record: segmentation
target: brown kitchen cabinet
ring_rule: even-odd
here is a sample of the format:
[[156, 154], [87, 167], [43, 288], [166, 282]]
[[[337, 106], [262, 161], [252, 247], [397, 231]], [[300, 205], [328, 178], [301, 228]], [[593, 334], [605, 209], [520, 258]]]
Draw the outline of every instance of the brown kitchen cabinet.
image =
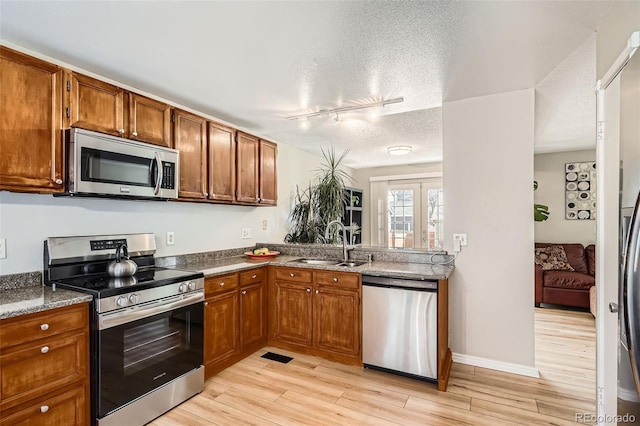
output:
[[207, 190], [207, 168], [206, 129], [206, 120], [199, 116], [180, 110], [174, 110], [173, 117], [173, 142], [172, 147], [180, 152], [180, 180], [178, 197], [184, 199], [206, 199], [208, 195]]
[[209, 199], [222, 202], [235, 202], [236, 180], [236, 150], [235, 131], [231, 128], [212, 122], [208, 122], [208, 175]]
[[268, 344], [291, 350], [299, 350], [305, 353], [324, 357], [334, 360], [354, 364], [361, 364], [361, 276], [356, 273], [325, 271], [315, 271], [304, 269], [280, 267], [274, 267], [273, 276], [270, 291], [269, 313], [272, 325], [269, 336]]
[[67, 81], [67, 90], [70, 90], [70, 126], [118, 136], [125, 137], [124, 118], [124, 90], [108, 83], [71, 71]]
[[0, 189], [18, 192], [27, 192], [50, 193], [63, 191], [63, 143], [62, 138], [63, 86], [64, 74], [60, 67], [1, 46], [0, 48]]
[[89, 352], [88, 307], [86, 303], [6, 319], [0, 322], [0, 424], [69, 424], [80, 425], [89, 424], [90, 407], [89, 400]]
[[128, 93], [128, 110], [129, 112], [127, 137], [133, 140], [149, 143], [166, 147], [171, 147], [171, 107], [164, 103], [133, 93]]
[[277, 145], [268, 141], [260, 139], [259, 144], [259, 203], [263, 205], [277, 205]]
[[214, 277], [205, 278], [204, 361], [206, 378], [210, 377], [216, 373], [250, 355], [265, 345], [267, 332], [266, 266], [241, 272]]
[[259, 176], [259, 143], [258, 138], [243, 132], [236, 132], [237, 151], [236, 170], [237, 171], [236, 198], [238, 203], [258, 204], [259, 192], [258, 182]]

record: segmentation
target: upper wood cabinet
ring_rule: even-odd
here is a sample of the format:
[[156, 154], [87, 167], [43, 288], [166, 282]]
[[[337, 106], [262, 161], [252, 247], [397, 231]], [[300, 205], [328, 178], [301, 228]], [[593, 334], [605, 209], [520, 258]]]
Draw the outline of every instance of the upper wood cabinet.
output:
[[71, 90], [70, 110], [71, 126], [119, 136], [125, 136], [123, 106], [124, 90], [110, 84], [76, 73], [72, 71], [67, 88]]
[[242, 132], [237, 132], [237, 159], [236, 163], [237, 179], [237, 201], [243, 203], [258, 204], [258, 199], [259, 155], [258, 138]]
[[171, 107], [161, 102], [133, 93], [129, 93], [129, 110], [128, 137], [131, 139], [154, 144], [167, 147], [171, 147]]
[[63, 148], [61, 135], [63, 102], [63, 70], [57, 66], [0, 46], [0, 189], [21, 192], [61, 192], [63, 188]]
[[259, 142], [259, 154], [260, 158], [259, 169], [259, 203], [266, 205], [277, 205], [277, 145], [273, 143], [261, 139]]
[[235, 201], [236, 180], [236, 152], [235, 131], [231, 128], [217, 124], [209, 121], [208, 126], [208, 176], [209, 198], [216, 201], [232, 202]]
[[208, 195], [207, 190], [207, 174], [206, 125], [206, 119], [187, 112], [179, 110], [174, 110], [173, 117], [173, 142], [172, 147], [180, 152], [180, 168], [179, 172], [180, 176], [179, 193], [179, 198], [202, 199], [206, 199]]

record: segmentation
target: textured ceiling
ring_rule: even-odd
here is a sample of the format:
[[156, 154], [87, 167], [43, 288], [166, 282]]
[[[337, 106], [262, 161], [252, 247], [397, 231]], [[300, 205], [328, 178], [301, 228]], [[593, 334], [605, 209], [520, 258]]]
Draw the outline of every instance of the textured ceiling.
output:
[[[1, 1], [0, 6], [0, 38], [209, 114], [278, 141], [318, 153], [321, 147], [352, 148], [347, 162], [354, 168], [441, 160], [440, 107], [443, 101], [535, 87], [578, 48], [583, 49], [611, 1], [538, 1], [490, 2], [485, 1], [323, 2], [310, 1], [290, 2], [101, 2], [30, 2]], [[311, 119], [307, 131], [283, 117], [299, 113], [354, 104], [368, 100], [404, 96], [405, 103], [387, 106], [375, 122], [364, 113], [348, 114], [340, 125], [328, 117]], [[570, 131], [553, 130], [558, 117], [548, 114], [542, 127], [547, 145], [558, 134], [564, 140], [582, 140], [584, 132], [573, 136]], [[401, 144], [413, 145], [415, 151], [405, 158], [386, 155], [386, 147]], [[550, 83], [539, 88], [548, 99], [561, 99]], [[577, 100], [584, 97], [572, 92], [568, 96]]]

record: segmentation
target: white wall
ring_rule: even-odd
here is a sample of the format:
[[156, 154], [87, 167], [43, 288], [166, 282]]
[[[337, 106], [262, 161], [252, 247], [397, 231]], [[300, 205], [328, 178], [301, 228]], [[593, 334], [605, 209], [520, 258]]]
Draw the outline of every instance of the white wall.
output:
[[596, 161], [596, 149], [544, 154], [536, 154], [534, 160], [534, 178], [540, 186], [534, 193], [534, 202], [549, 206], [550, 216], [545, 222], [535, 222], [535, 242], [568, 243], [596, 244], [596, 220], [565, 220], [565, 163], [574, 162], [585, 162]]
[[409, 175], [424, 173], [442, 172], [442, 162], [430, 163], [412, 164], [396, 166], [390, 166], [354, 169], [351, 174], [353, 181], [352, 186], [363, 190], [364, 198], [363, 197], [362, 244], [366, 246], [371, 244], [371, 234], [370, 203], [371, 199], [370, 190], [370, 177]]
[[[0, 261], [0, 274], [6, 274], [42, 270], [43, 242], [49, 236], [86, 235], [108, 233], [152, 232], [156, 235], [157, 255], [162, 256], [250, 246], [258, 242], [282, 242], [287, 230], [287, 219], [296, 185], [306, 186], [309, 180], [315, 175], [320, 163], [320, 157], [283, 144], [278, 144], [278, 192], [279, 198], [277, 207], [254, 207], [175, 202], [139, 201], [60, 197], [45, 195], [0, 192], [0, 237], [7, 239], [7, 258]], [[175, 231], [175, 246], [165, 246], [166, 231]], [[253, 239], [240, 239], [241, 231], [245, 227], [251, 227]], [[262, 220], [268, 220], [268, 230], [262, 231]]]
[[455, 261], [456, 268], [450, 280], [449, 320], [451, 349], [455, 353], [468, 357], [475, 357], [493, 362], [514, 364], [530, 373], [534, 370], [534, 268], [533, 263], [534, 229], [531, 209], [533, 200], [534, 89], [525, 90], [443, 103], [445, 224], [445, 249], [452, 250], [452, 233], [468, 233], [468, 242]]

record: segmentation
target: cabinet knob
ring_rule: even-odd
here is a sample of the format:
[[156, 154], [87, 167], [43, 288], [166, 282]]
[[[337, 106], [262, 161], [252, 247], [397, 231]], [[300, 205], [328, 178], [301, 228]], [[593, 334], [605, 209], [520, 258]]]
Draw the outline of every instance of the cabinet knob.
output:
[[257, 275], [255, 274], [253, 275], [252, 276], [251, 278], [253, 279], [256, 279]]
[[319, 294], [319, 290], [316, 289], [315, 293], [318, 294]]
[[204, 302], [204, 306], [208, 306], [209, 302]]
[[244, 295], [246, 295], [247, 291], [245, 290], [244, 289], [241, 293]]
[[48, 412], [49, 408], [49, 406], [45, 405], [41, 406], [40, 409], [41, 413], [45, 413]]
[[333, 280], [333, 282], [338, 282], [338, 278], [336, 277], [334, 277]]
[[209, 195], [208, 191], [207, 193], [206, 191], [204, 194], [205, 197], [208, 197]]
[[219, 285], [221, 287], [222, 287], [226, 284], [224, 282], [220, 282]]
[[294, 273], [290, 273], [290, 277], [294, 277], [296, 275]]
[[118, 129], [118, 133], [123, 134], [124, 134], [125, 130], [124, 132], [124, 129], [120, 128], [122, 129]]
[[139, 136], [138, 135], [138, 134], [135, 130], [133, 133], [132, 131], [132, 136], [135, 137]]
[[49, 352], [49, 347], [47, 346], [45, 346], [41, 348], [41, 353], [45, 354]]
[[308, 288], [305, 290], [309, 293], [312, 291], [310, 290], [312, 289]]
[[49, 325], [46, 323], [42, 323], [40, 327], [42, 331], [45, 331], [49, 329]]
[[60, 185], [64, 182], [62, 180], [58, 178], [59, 179], [55, 179], [54, 182], [55, 184]]

